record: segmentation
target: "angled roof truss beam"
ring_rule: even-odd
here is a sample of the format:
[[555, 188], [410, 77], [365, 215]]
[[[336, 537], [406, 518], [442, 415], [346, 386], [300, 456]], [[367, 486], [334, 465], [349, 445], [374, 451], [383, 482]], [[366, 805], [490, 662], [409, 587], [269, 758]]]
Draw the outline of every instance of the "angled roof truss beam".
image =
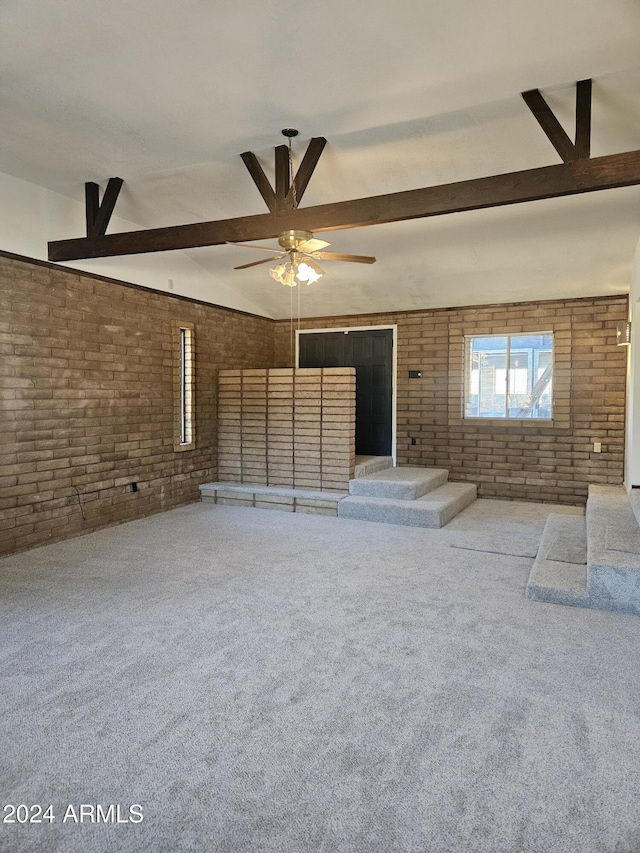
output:
[[[320, 137], [311, 139], [301, 163], [297, 171], [293, 181], [293, 186], [288, 191], [287, 197], [288, 207], [296, 207], [302, 198], [321, 155], [327, 142], [326, 138]], [[295, 204], [293, 196], [294, 188], [295, 190]]]
[[522, 93], [522, 97], [547, 137], [565, 164], [574, 160], [590, 158], [592, 79], [577, 81], [576, 88], [576, 121], [575, 144], [570, 138], [538, 89], [530, 90]]
[[297, 207], [306, 189], [327, 141], [323, 136], [311, 139], [296, 174], [291, 182], [289, 158], [289, 149], [285, 144], [275, 147], [275, 191], [270, 183], [255, 154], [251, 152], [245, 152], [240, 155], [270, 212], [289, 210]]
[[110, 178], [101, 203], [99, 198], [100, 186], [95, 182], [85, 182], [86, 225], [87, 238], [97, 237], [105, 234], [124, 180], [120, 178]]
[[246, 167], [268, 208], [272, 212], [276, 210], [276, 197], [273, 189], [257, 158], [253, 152], [245, 152], [240, 155]]

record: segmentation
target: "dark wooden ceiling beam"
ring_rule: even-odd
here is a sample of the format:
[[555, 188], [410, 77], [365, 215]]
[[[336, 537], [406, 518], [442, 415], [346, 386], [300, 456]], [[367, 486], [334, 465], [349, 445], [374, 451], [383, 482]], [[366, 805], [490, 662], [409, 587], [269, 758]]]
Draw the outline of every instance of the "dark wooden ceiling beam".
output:
[[530, 90], [522, 93], [522, 97], [547, 137], [565, 163], [590, 156], [591, 112], [592, 80], [588, 79], [576, 82], [576, 121], [575, 144], [570, 138], [538, 89]]
[[567, 163], [489, 177], [353, 200], [231, 219], [100, 236], [49, 242], [49, 261], [62, 261], [176, 250], [277, 237], [284, 230], [297, 229], [315, 232], [332, 231], [520, 203], [640, 184], [640, 150], [590, 159], [580, 159]]
[[522, 97], [540, 126], [555, 149], [565, 163], [576, 159], [575, 146], [538, 89], [522, 92]]
[[86, 224], [86, 231], [87, 237], [98, 236], [94, 225], [97, 217], [100, 205], [99, 194], [100, 188], [98, 184], [94, 182], [85, 182], [85, 202]]
[[85, 182], [86, 226], [88, 238], [105, 235], [110, 220], [124, 179], [119, 178], [110, 178], [103, 196], [102, 202], [100, 202], [99, 195], [100, 188], [98, 184], [93, 182]]
[[295, 200], [297, 206], [302, 198], [321, 155], [327, 142], [326, 138], [322, 137], [317, 137], [311, 139], [301, 163], [296, 173], [293, 183], [293, 187], [289, 190], [290, 206], [293, 207], [293, 192], [295, 187]]
[[575, 146], [576, 154], [577, 158], [590, 158], [591, 130], [592, 81], [592, 79], [577, 81], [576, 88], [576, 123]]
[[280, 145], [275, 148], [275, 188], [276, 210], [281, 211], [294, 206], [292, 201], [288, 203], [287, 198], [290, 188], [290, 174], [289, 151], [287, 145]]
[[247, 169], [269, 210], [272, 212], [276, 210], [276, 199], [274, 191], [256, 156], [253, 152], [245, 152], [240, 155]]
[[299, 204], [326, 144], [326, 140], [323, 136], [311, 139], [292, 184], [288, 145], [280, 145], [275, 148], [275, 191], [271, 185], [255, 154], [248, 152], [241, 153], [241, 157], [270, 212], [289, 210], [293, 208]]

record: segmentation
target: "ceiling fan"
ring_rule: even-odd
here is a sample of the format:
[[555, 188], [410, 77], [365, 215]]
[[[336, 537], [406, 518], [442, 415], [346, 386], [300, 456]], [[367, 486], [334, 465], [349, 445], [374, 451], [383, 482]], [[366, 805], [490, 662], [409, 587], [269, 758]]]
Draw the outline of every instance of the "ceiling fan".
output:
[[272, 278], [291, 288], [302, 282], [309, 284], [315, 283], [325, 272], [316, 260], [340, 261], [371, 264], [376, 262], [376, 257], [322, 251], [331, 244], [314, 238], [312, 232], [301, 230], [288, 230], [281, 233], [278, 239], [280, 249], [270, 249], [246, 243], [229, 242], [229, 244], [246, 248], [257, 249], [262, 252], [272, 251], [278, 253], [267, 258], [234, 267], [236, 270], [249, 268], [261, 264], [288, 259], [269, 270]]

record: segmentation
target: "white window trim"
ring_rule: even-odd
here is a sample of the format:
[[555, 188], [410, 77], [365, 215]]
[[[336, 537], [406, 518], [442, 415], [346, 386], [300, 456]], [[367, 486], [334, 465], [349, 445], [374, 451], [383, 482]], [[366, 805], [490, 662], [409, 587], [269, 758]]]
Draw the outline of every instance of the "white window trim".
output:
[[[520, 417], [508, 415], [509, 401], [509, 392], [508, 392], [510, 368], [511, 339], [515, 337], [538, 336], [550, 336], [552, 340], [551, 360], [552, 368], [551, 383], [552, 381], [552, 389], [555, 385], [556, 372], [555, 353], [556, 346], [555, 333], [552, 329], [536, 330], [501, 332], [489, 334], [483, 333], [477, 333], [464, 335], [463, 357], [463, 382], [462, 417], [464, 422], [474, 422], [485, 423], [492, 422], [531, 423], [546, 424], [553, 423], [555, 410], [553, 397], [551, 403], [551, 416], [547, 418], [524, 416]], [[470, 368], [468, 364], [469, 342], [477, 338], [506, 338], [507, 342], [505, 364], [506, 368], [505, 389], [505, 416], [494, 415], [484, 416], [466, 414], [468, 385], [471, 377]]]
[[195, 327], [193, 323], [172, 321], [172, 335], [174, 356], [173, 361], [174, 410], [174, 451], [180, 451], [195, 450], [196, 442], [195, 401]]

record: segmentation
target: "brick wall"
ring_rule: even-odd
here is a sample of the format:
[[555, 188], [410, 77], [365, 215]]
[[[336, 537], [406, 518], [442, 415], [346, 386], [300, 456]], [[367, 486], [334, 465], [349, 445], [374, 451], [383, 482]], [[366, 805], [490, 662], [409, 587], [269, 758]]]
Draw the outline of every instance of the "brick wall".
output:
[[353, 475], [355, 456], [355, 369], [349, 368], [300, 369], [273, 369], [223, 370], [219, 375], [218, 419], [219, 462], [218, 475], [220, 481], [313, 489], [346, 490]]
[[[273, 358], [273, 321], [157, 293], [93, 276], [3, 255], [0, 264], [0, 553], [6, 553], [137, 518], [198, 499], [198, 484], [216, 477], [216, 372], [221, 367], [268, 367]], [[174, 453], [173, 320], [194, 324], [197, 350], [196, 381], [196, 449]], [[131, 482], [138, 482], [138, 492], [130, 492]]]
[[[478, 483], [480, 496], [584, 504], [589, 483], [620, 484], [623, 477], [626, 347], [616, 347], [616, 322], [627, 319], [627, 297], [609, 297], [355, 316], [325, 317], [301, 322], [304, 329], [397, 324], [397, 463], [447, 467], [452, 480]], [[555, 331], [554, 424], [464, 421], [462, 417], [463, 375], [463, 335], [534, 331]], [[283, 366], [291, 364], [289, 322], [276, 323], [275, 363]], [[408, 379], [408, 370], [422, 370], [422, 379]], [[602, 454], [592, 453], [594, 441], [602, 441]]]
[[[171, 296], [4, 254], [0, 260], [0, 553], [7, 553], [136, 518], [198, 499], [198, 484], [216, 477], [216, 378], [218, 369], [290, 367], [290, 325]], [[304, 328], [398, 324], [397, 462], [448, 467], [453, 480], [477, 482], [483, 496], [584, 503], [589, 483], [622, 483], [623, 467], [626, 347], [616, 347], [615, 323], [627, 319], [627, 297], [614, 297], [304, 320]], [[556, 381], [560, 418], [552, 425], [465, 422], [461, 417], [462, 397], [461, 341], [464, 334], [514, 331], [555, 329], [561, 373]], [[174, 410], [172, 321], [194, 323], [196, 338], [196, 450], [174, 453]], [[408, 369], [423, 370], [422, 379], [407, 379]], [[602, 441], [603, 454], [593, 454], [593, 441]], [[139, 483], [136, 494], [128, 489], [131, 482]]]

